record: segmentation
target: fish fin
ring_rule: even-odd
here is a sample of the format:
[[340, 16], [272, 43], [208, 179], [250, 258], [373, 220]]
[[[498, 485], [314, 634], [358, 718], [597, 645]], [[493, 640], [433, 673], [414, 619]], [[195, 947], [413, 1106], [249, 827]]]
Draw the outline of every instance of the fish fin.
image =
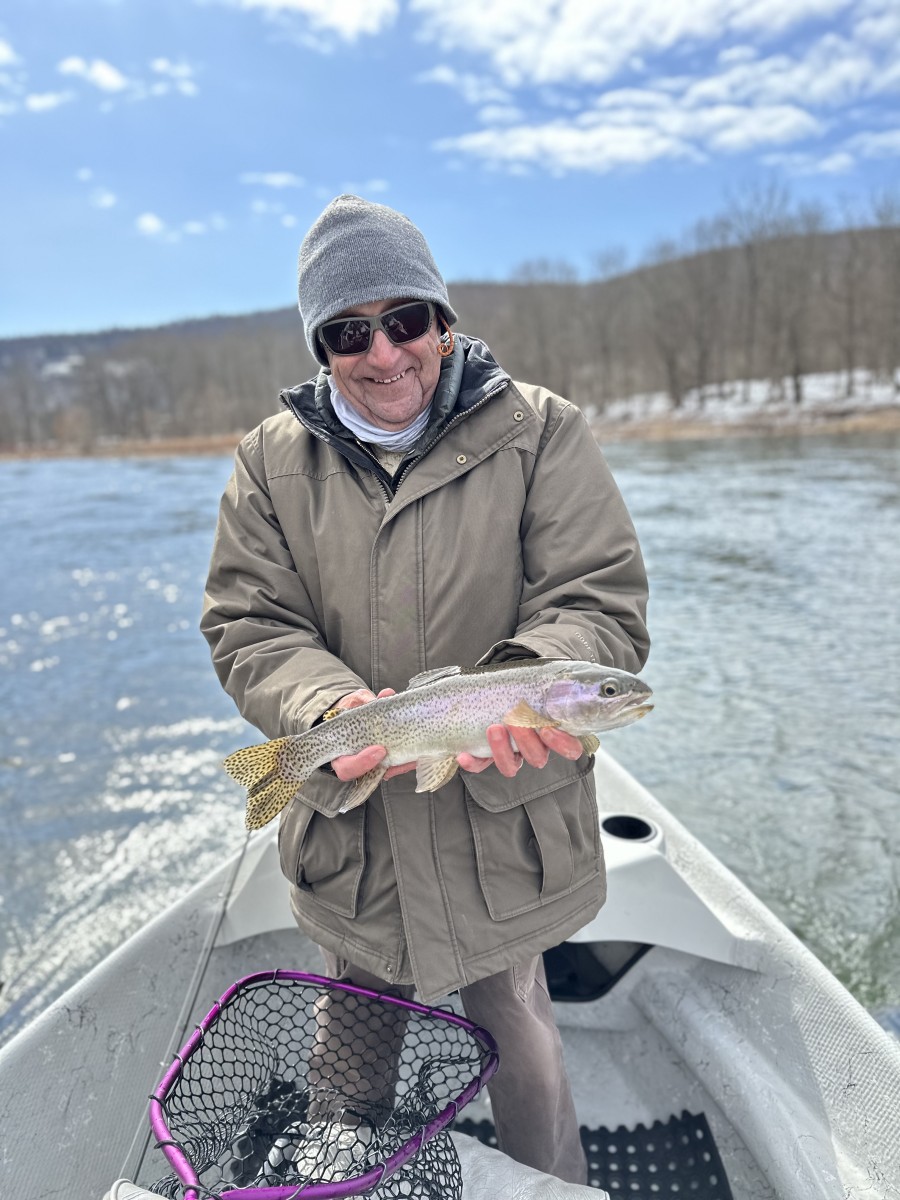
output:
[[459, 765], [454, 755], [430, 758], [420, 758], [417, 763], [416, 772], [416, 792], [434, 792], [450, 781], [457, 772]]
[[463, 668], [456, 666], [446, 666], [425, 671], [417, 674], [410, 679], [407, 685], [407, 690], [413, 689], [436, 681], [441, 679], [459, 675], [463, 673]]
[[355, 779], [348, 793], [348, 798], [339, 813], [345, 813], [362, 804], [381, 782], [387, 770], [387, 766], [379, 765]]
[[476, 675], [521, 668], [540, 667], [560, 660], [554, 660], [542, 658], [522, 658], [524, 659], [509, 660], [498, 663], [485, 664], [472, 667], [462, 667], [455, 665], [436, 668], [417, 674], [409, 680], [406, 691], [449, 677]]
[[526, 701], [521, 700], [503, 716], [504, 723], [520, 727], [537, 729], [544, 728], [553, 728], [558, 726], [559, 722], [536, 712]]
[[246, 827], [250, 830], [260, 829], [280, 813], [293, 798], [300, 786], [296, 781], [284, 779], [277, 775], [268, 782], [258, 785], [248, 795], [245, 822]]
[[241, 749], [228, 756], [223, 763], [225, 770], [238, 782], [250, 789], [278, 771], [280, 750], [288, 739], [281, 738], [264, 743]]
[[224, 767], [233, 778], [248, 789], [247, 806], [245, 822], [248, 829], [254, 830], [260, 828], [274, 818], [290, 801], [300, 785], [301, 780], [284, 778], [280, 771], [280, 751], [289, 738], [282, 738], [236, 751], [225, 759]]
[[589, 755], [594, 755], [600, 746], [600, 741], [594, 734], [588, 734], [578, 738], [585, 753]]
[[497, 662], [478, 665], [471, 667], [461, 668], [459, 673], [466, 676], [503, 671], [518, 670], [525, 670], [535, 667], [543, 667], [548, 665], [571, 660], [563, 660], [546, 658], [524, 657], [516, 659], [508, 659]]

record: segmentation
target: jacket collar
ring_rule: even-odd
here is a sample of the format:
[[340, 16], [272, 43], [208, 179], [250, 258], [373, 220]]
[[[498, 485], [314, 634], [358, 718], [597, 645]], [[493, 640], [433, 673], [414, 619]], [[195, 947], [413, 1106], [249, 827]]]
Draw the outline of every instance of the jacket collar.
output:
[[[445, 425], [460, 418], [479, 405], [486, 396], [498, 392], [510, 382], [510, 377], [498, 364], [485, 343], [476, 338], [457, 334], [452, 355], [442, 361], [440, 374], [432, 406], [432, 418], [417, 445], [410, 450], [407, 459], [415, 458], [438, 439]], [[383, 472], [371, 456], [335, 416], [331, 403], [327, 368], [323, 368], [318, 375], [302, 384], [280, 392], [281, 401], [312, 434], [332, 446], [356, 464]]]

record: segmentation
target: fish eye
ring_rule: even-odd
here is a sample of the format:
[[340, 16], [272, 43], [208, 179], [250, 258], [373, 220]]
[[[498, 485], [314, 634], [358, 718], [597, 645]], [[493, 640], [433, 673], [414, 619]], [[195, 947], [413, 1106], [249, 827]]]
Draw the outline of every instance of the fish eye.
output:
[[615, 696], [619, 694], [619, 688], [617, 683], [612, 680], [606, 680], [601, 686], [601, 691], [602, 695], [609, 697]]

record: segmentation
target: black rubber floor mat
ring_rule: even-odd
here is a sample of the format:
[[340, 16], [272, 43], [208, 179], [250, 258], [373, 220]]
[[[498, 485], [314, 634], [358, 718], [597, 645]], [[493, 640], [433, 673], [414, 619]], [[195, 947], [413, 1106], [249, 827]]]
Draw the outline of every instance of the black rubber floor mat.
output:
[[[602, 1127], [593, 1131], [581, 1126], [581, 1136], [588, 1160], [590, 1186], [608, 1191], [613, 1200], [631, 1197], [640, 1200], [734, 1200], [716, 1145], [704, 1114], [691, 1114], [686, 1111], [666, 1122], [657, 1121], [649, 1128], [639, 1124], [631, 1131], [620, 1125], [614, 1132]], [[493, 1125], [489, 1120], [478, 1121], [458, 1120], [453, 1128], [492, 1146], [498, 1145]]]

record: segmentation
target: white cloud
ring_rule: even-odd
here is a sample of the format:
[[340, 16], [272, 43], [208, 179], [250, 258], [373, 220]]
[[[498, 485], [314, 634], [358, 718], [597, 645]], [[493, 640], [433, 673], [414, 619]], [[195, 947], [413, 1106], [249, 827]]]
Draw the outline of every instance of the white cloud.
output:
[[803, 58], [780, 54], [738, 63], [721, 72], [696, 81], [687, 89], [687, 102], [801, 103], [807, 106], [837, 107], [881, 90], [883, 84], [881, 64], [866, 50], [830, 32], [811, 45]]
[[114, 207], [118, 201], [116, 194], [105, 188], [97, 188], [91, 193], [90, 201], [93, 206], [103, 209]]
[[76, 173], [76, 178], [81, 182], [89, 182], [93, 177], [93, 171], [89, 168], [80, 168]]
[[61, 74], [76, 76], [104, 91], [114, 93], [125, 90], [129, 85], [129, 81], [116, 67], [101, 59], [94, 59], [89, 63], [83, 58], [76, 56], [70, 56], [60, 62], [57, 69]]
[[514, 105], [487, 105], [477, 113], [478, 120], [485, 124], [492, 125], [502, 125], [524, 120], [524, 114], [521, 109]]
[[291, 214], [286, 214], [281, 217], [281, 223], [284, 228], [294, 228], [297, 224], [297, 218]]
[[120, 100], [134, 102], [175, 93], [191, 97], [197, 94], [198, 89], [193, 77], [195, 69], [186, 63], [173, 61], [164, 57], [156, 57], [149, 63], [151, 74], [149, 80], [127, 76], [116, 67], [102, 59], [87, 60], [79, 56], [69, 56], [59, 62], [57, 69], [63, 75], [78, 78], [103, 92], [107, 97], [101, 106], [101, 111], [108, 111]]
[[194, 218], [184, 221], [178, 226], [171, 225], [154, 213], [147, 212], [140, 215], [135, 222], [136, 230], [144, 236], [164, 243], [178, 243], [185, 237], [193, 238], [203, 236], [209, 233], [218, 233], [228, 229], [228, 222], [220, 213], [213, 213], [201, 219]]
[[847, 147], [868, 158], [900, 156], [900, 127], [891, 130], [865, 132], [855, 135], [848, 140]]
[[284, 171], [277, 172], [245, 172], [240, 177], [240, 183], [264, 186], [278, 189], [290, 187], [299, 188], [305, 186], [305, 180], [293, 173]]
[[900, 9], [895, 0], [861, 0], [855, 10], [854, 36], [861, 40], [872, 43], [877, 46], [889, 46], [896, 47], [900, 42]]
[[17, 64], [19, 60], [10, 43], [0, 38], [0, 67], [11, 66]]
[[353, 41], [363, 35], [375, 35], [381, 32], [395, 21], [399, 11], [399, 0], [236, 0], [241, 8], [260, 10], [270, 15], [289, 16], [299, 15], [307, 18], [314, 30], [335, 34], [347, 41]]
[[600, 172], [662, 160], [684, 159], [701, 162], [716, 152], [732, 154], [820, 135], [823, 127], [815, 117], [794, 105], [745, 106], [722, 104], [692, 108], [666, 93], [625, 89], [600, 97], [594, 108], [571, 118], [494, 128], [440, 140], [438, 150], [454, 150], [505, 166], [530, 165], [556, 171], [586, 170]]
[[140, 215], [135, 222], [135, 226], [138, 232], [144, 236], [151, 237], [160, 237], [166, 233], [167, 229], [165, 222], [161, 220], [158, 216], [149, 212]]
[[342, 194], [347, 193], [359, 195], [374, 195], [381, 194], [389, 190], [389, 182], [381, 178], [374, 178], [360, 182], [348, 181], [343, 183], [339, 189]]
[[150, 62], [151, 69], [156, 72], [177, 79], [190, 79], [193, 75], [193, 68], [188, 64], [182, 62], [175, 63], [164, 57], [157, 57]]
[[151, 61], [150, 66], [152, 71], [164, 78], [151, 85], [149, 90], [155, 95], [163, 95], [173, 90], [177, 91], [184, 95], [193, 96], [198, 93], [198, 88], [194, 78], [194, 69], [191, 65], [184, 62], [174, 62], [164, 57], [157, 57]]
[[763, 165], [779, 168], [793, 175], [806, 176], [843, 174], [851, 170], [856, 164], [855, 156], [845, 151], [837, 151], [829, 154], [821, 155], [799, 152], [774, 153], [762, 156]]
[[57, 108], [73, 99], [72, 93], [68, 92], [60, 93], [35, 93], [27, 95], [24, 102], [26, 108], [30, 111], [36, 113], [50, 111]]
[[444, 53], [455, 51], [484, 57], [503, 86], [603, 84], [619, 73], [681, 46], [716, 45], [734, 36], [745, 42], [750, 31], [763, 39], [815, 19], [826, 19], [852, 7], [855, 0], [624, 0], [529, 0], [526, 20], [520, 0], [457, 0], [453, 7], [453, 20], [447, 20], [446, 0], [411, 0], [411, 8], [424, 19], [424, 36], [440, 45]]
[[257, 198], [251, 201], [250, 208], [255, 215], [276, 215], [280, 214], [284, 211], [284, 207], [281, 203], [269, 201]]
[[718, 62], [725, 65], [737, 62], [747, 62], [757, 57], [757, 51], [755, 47], [747, 45], [736, 45], [721, 51], [718, 56]]
[[702, 162], [703, 155], [683, 139], [650, 127], [616, 127], [610, 124], [579, 125], [559, 120], [538, 125], [522, 125], [499, 129], [490, 129], [445, 139], [437, 143], [437, 149], [459, 151], [511, 169], [534, 165], [557, 173], [572, 170], [588, 170], [602, 173], [618, 167], [642, 165], [658, 159], [691, 159]]
[[510, 98], [508, 89], [501, 87], [495, 82], [473, 73], [460, 71], [444, 63], [416, 76], [415, 82], [439, 84], [451, 87], [459, 93], [466, 102], [473, 105], [502, 104], [508, 103]]
[[[851, 119], [856, 129], [879, 122], [879, 98], [900, 89], [900, 58], [894, 53], [900, 28], [899, 0], [619, 0], [532, 0], [528, 21], [522, 21], [520, 0], [458, 0], [452, 24], [440, 21], [445, 6], [437, 0], [410, 0], [410, 8], [424, 20], [424, 38], [440, 42], [442, 51], [459, 51], [458, 61], [418, 75], [417, 81], [451, 85], [474, 107], [473, 117], [483, 126], [443, 137], [435, 146], [508, 169], [588, 170], [601, 172], [660, 159], [704, 160], [722, 154], [758, 154], [779, 147], [784, 167], [799, 173], [836, 175], [851, 170], [859, 156], [894, 153], [892, 136], [878, 135], [857, 145], [842, 145], [841, 136]], [[828, 150], [811, 146], [829, 134]], [[767, 45], [777, 33], [781, 44], [774, 52]], [[481, 72], [472, 71], [473, 57], [484, 64]], [[677, 71], [690, 62], [690, 74]]]

